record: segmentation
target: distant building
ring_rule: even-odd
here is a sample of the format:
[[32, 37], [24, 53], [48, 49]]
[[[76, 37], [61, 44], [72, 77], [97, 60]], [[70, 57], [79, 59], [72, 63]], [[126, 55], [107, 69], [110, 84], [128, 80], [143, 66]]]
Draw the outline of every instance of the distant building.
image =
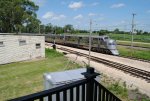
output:
[[21, 61], [34, 59], [40, 57], [45, 57], [45, 37], [43, 36], [33, 36], [17, 35], [7, 35], [9, 34], [5, 35], [0, 33], [0, 64], [4, 64], [8, 63]]

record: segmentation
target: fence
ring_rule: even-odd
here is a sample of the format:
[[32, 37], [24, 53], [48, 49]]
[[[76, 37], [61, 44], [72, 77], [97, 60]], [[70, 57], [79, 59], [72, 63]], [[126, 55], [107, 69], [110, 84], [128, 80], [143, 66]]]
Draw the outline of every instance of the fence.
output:
[[34, 100], [38, 101], [42, 101], [46, 100], [51, 101], [121, 101], [120, 99], [113, 94], [103, 86], [94, 79], [97, 75], [100, 75], [97, 73], [95, 73], [93, 68], [87, 68], [87, 72], [83, 73], [82, 73], [85, 77], [86, 79], [79, 80], [75, 82], [65, 85], [54, 88], [37, 93], [33, 94], [18, 98], [9, 100], [12, 101], [34, 101]]

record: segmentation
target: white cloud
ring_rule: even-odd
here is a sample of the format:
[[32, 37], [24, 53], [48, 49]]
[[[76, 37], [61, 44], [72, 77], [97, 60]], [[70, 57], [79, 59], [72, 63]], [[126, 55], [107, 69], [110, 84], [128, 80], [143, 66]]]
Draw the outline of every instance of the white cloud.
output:
[[52, 12], [48, 12], [41, 17], [44, 19], [50, 19], [54, 17], [54, 13]]
[[94, 13], [89, 13], [88, 16], [96, 16], [96, 14]]
[[120, 8], [125, 6], [125, 4], [123, 3], [117, 3], [119, 4], [114, 4], [110, 7], [113, 8]]
[[94, 2], [90, 5], [92, 6], [96, 6], [100, 4], [98, 2]]
[[82, 7], [83, 7], [83, 3], [81, 2], [74, 2], [70, 4], [69, 5], [68, 7], [72, 9], [76, 10]]
[[66, 16], [62, 14], [60, 15], [58, 15], [52, 12], [48, 12], [46, 13], [41, 17], [44, 19], [57, 20], [63, 19], [67, 17]]
[[66, 16], [62, 14], [63, 15], [58, 15], [53, 17], [53, 20], [60, 20], [66, 18]]
[[78, 20], [83, 18], [83, 15], [80, 14], [76, 16], [73, 18], [76, 20]]

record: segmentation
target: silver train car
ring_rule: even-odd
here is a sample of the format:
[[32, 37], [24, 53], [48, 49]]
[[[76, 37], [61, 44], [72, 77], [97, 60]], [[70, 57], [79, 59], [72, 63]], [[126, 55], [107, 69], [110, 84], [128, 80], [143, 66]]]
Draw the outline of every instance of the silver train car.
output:
[[[77, 48], [88, 50], [89, 46], [89, 35], [72, 35], [58, 34], [54, 35], [56, 34], [49, 34], [45, 35], [45, 40], [48, 42], [64, 45], [72, 47]], [[116, 46], [116, 41], [112, 39], [111, 40], [108, 36], [104, 35], [106, 36], [91, 36], [91, 50], [97, 52], [108, 54], [115, 55], [119, 55], [119, 53]]]

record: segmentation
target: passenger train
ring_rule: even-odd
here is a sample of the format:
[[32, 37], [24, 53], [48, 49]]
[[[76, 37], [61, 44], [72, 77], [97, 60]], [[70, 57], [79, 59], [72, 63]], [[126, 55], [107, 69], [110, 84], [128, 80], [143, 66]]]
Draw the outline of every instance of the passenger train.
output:
[[[46, 37], [45, 38], [46, 42], [48, 42], [64, 45], [77, 48], [84, 49], [88, 50], [89, 48], [89, 35], [72, 35], [58, 34], [54, 35], [56, 34], [48, 34], [44, 36]], [[91, 36], [91, 50], [97, 52], [108, 54], [115, 55], [119, 55], [119, 53], [116, 47], [116, 41], [112, 39], [111, 40], [108, 36], [104, 35], [105, 36]]]

